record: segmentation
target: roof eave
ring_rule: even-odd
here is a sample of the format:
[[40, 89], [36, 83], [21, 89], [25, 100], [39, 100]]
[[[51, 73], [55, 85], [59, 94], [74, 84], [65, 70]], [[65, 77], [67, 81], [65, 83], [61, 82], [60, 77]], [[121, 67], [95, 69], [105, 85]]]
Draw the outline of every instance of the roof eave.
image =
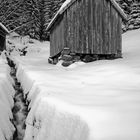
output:
[[116, 1], [112, 0], [110, 0], [110, 1], [113, 6], [117, 11], [120, 15], [121, 17], [124, 21], [128, 21], [128, 17], [127, 16], [121, 8]]
[[10, 33], [8, 29], [1, 23], [0, 24], [0, 28], [1, 26], [3, 30], [4, 30], [6, 34], [9, 34]]
[[[52, 26], [59, 16], [60, 16], [66, 11], [68, 7], [72, 5], [76, 0], [72, 0], [70, 3], [59, 12], [58, 10], [58, 12], [51, 21], [48, 25], [47, 28], [48, 33], [52, 27]], [[128, 17], [127, 16], [118, 4], [115, 0], [109, 0], [113, 6], [117, 11], [123, 20], [123, 21], [127, 22], [128, 21]]]
[[[47, 27], [47, 31], [51, 31], [50, 30], [52, 26], [59, 16], [61, 16], [73, 3], [77, 1], [75, 0], [70, 0], [72, 1], [68, 4], [66, 5], [68, 6], [66, 6], [61, 10], [57, 12], [57, 13], [48, 25]], [[61, 9], [61, 8], [60, 7], [60, 9]]]

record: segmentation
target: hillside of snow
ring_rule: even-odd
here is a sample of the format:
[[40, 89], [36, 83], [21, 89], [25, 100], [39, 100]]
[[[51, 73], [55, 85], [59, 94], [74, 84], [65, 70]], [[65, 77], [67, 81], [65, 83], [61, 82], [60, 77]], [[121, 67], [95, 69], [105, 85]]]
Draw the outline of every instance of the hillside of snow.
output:
[[41, 46], [41, 43], [38, 47], [42, 50], [38, 53], [30, 53], [26, 56], [13, 56], [13, 60], [15, 61], [17, 68], [17, 79], [21, 82], [25, 95], [30, 102], [29, 107], [31, 109], [27, 117], [26, 124], [26, 132], [24, 140], [65, 140], [136, 140], [140, 139], [139, 131], [140, 133], [140, 60], [140, 38], [139, 40], [140, 30], [136, 30], [134, 31], [128, 32], [123, 35], [123, 59], [109, 60], [102, 60], [87, 64], [80, 62], [73, 64], [69, 67], [65, 68], [60, 65], [52, 65], [47, 63], [49, 48], [49, 44], [45, 43], [46, 45]]
[[1, 56], [0, 57], [0, 140], [10, 140], [13, 136], [13, 132], [14, 134], [15, 129], [13, 125], [10, 120], [13, 118], [12, 111], [11, 111], [14, 104], [13, 97], [15, 93], [14, 94], [14, 90], [11, 83], [13, 82], [9, 75], [9, 72], [10, 70], [7, 64], [6, 65], [6, 61], [5, 58], [2, 57], [5, 55], [3, 55]]

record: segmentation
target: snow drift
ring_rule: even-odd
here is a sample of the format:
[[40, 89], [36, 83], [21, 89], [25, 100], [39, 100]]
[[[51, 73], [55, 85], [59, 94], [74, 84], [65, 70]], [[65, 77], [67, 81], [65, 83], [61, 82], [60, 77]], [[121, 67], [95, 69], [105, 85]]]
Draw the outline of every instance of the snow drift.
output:
[[14, 94], [14, 90], [12, 86], [12, 82], [13, 82], [11, 78], [10, 77], [9, 72], [10, 74], [10, 69], [6, 63], [6, 60], [1, 57], [3, 56], [0, 56], [0, 140], [10, 140], [10, 138], [12, 138], [14, 131], [15, 130], [13, 125], [10, 120], [13, 118], [12, 111], [11, 112], [14, 103], [13, 101], [13, 97], [15, 93]]
[[96, 140], [139, 140], [140, 138], [139, 132], [140, 132], [140, 66], [140, 48], [139, 46], [140, 42], [139, 38], [140, 34], [140, 29], [135, 31], [129, 32], [123, 35], [123, 59], [98, 61], [88, 64], [80, 63], [74, 64], [67, 68], [64, 68], [60, 66], [54, 66], [47, 63], [48, 55], [48, 46], [41, 47], [43, 51], [35, 55], [31, 54], [24, 57], [20, 57], [16, 56], [13, 58], [18, 69], [17, 76], [23, 87], [25, 95], [30, 102], [29, 106], [30, 110], [26, 121], [27, 127], [24, 140], [45, 140]]

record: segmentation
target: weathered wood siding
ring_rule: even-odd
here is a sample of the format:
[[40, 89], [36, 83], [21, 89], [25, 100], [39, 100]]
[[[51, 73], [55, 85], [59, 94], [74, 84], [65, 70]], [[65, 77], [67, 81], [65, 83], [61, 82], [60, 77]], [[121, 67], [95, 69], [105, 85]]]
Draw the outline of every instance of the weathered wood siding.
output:
[[50, 32], [51, 52], [50, 56], [54, 56], [56, 55], [62, 51], [64, 47], [66, 47], [70, 48], [72, 52], [78, 53], [89, 54], [117, 54], [117, 52], [121, 52], [121, 18], [117, 11], [114, 8], [110, 2], [111, 1], [103, 0], [79, 0], [75, 2], [65, 11], [61, 20], [57, 21]]

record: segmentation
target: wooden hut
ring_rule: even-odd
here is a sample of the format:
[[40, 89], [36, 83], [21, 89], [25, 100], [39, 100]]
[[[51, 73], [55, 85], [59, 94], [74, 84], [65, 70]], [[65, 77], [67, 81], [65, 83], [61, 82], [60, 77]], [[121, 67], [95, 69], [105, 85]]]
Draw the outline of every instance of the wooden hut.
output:
[[122, 20], [127, 20], [126, 16], [120, 7], [115, 1], [116, 0], [66, 0], [66, 1], [52, 20], [48, 26], [46, 30], [50, 32], [50, 57], [53, 58], [65, 50], [70, 50], [65, 52], [69, 52], [72, 54], [90, 54], [94, 57], [105, 55], [103, 56], [108, 56], [112, 55], [116, 57], [121, 57], [122, 51], [122, 29], [121, 31]]
[[7, 28], [1, 23], [0, 24], [0, 51], [4, 51], [2, 50], [6, 49], [6, 36], [9, 32]]

